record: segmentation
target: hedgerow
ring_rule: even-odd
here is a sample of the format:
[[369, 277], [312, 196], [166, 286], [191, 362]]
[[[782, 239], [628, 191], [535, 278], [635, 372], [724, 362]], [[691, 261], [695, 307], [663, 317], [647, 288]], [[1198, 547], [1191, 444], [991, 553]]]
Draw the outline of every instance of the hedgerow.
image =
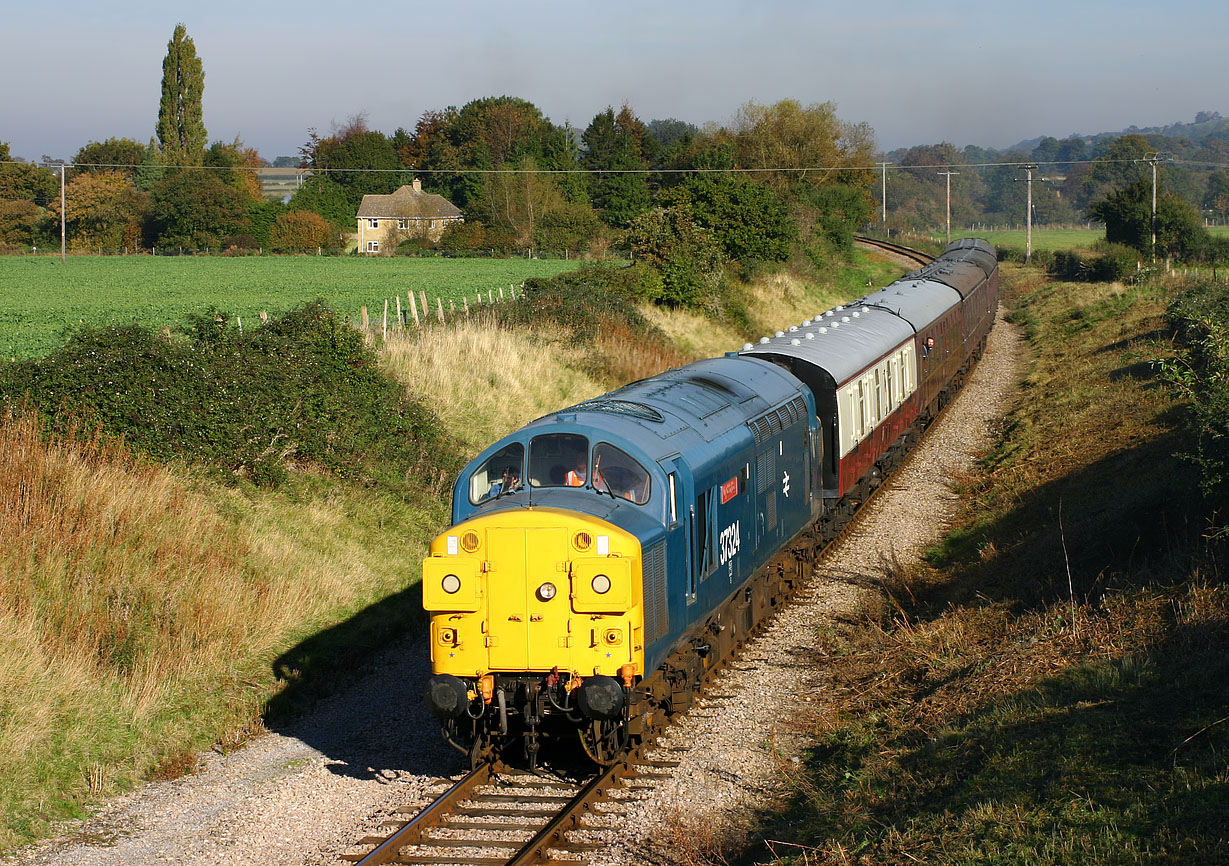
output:
[[1209, 498], [1213, 507], [1223, 509], [1229, 502], [1226, 484], [1229, 479], [1229, 285], [1210, 281], [1202, 281], [1187, 285], [1169, 304], [1166, 317], [1176, 333], [1182, 351], [1176, 356], [1159, 362], [1164, 378], [1186, 403], [1188, 424], [1196, 438], [1195, 446], [1186, 456], [1200, 468], [1202, 489]]
[[43, 359], [13, 362], [0, 370], [0, 394], [8, 402], [30, 399], [53, 432], [89, 424], [160, 461], [179, 459], [205, 466], [226, 479], [247, 479], [259, 484], [277, 484], [291, 467], [312, 467], [365, 483], [404, 486], [431, 466], [433, 476], [450, 475], [457, 465], [431, 411], [405, 398], [400, 387], [379, 372], [374, 351], [332, 310], [318, 300], [242, 333], [232, 317], [215, 311], [195, 318], [181, 334], [152, 331], [138, 325], [79, 328], [65, 346]]

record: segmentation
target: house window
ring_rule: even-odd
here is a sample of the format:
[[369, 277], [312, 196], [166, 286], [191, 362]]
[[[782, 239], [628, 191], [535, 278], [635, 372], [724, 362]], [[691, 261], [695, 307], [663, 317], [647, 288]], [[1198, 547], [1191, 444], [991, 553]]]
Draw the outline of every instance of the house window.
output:
[[410, 222], [408, 219], [400, 218], [397, 221], [397, 226], [398, 230], [408, 230], [410, 227]]
[[375, 253], [379, 252], [380, 245], [378, 241], [367, 241], [366, 246], [366, 251], [370, 253]]
[[433, 219], [430, 222], [430, 228], [433, 229], [437, 228], [437, 220]]
[[379, 221], [378, 218], [368, 218], [368, 227], [374, 229], [378, 229], [379, 225]]

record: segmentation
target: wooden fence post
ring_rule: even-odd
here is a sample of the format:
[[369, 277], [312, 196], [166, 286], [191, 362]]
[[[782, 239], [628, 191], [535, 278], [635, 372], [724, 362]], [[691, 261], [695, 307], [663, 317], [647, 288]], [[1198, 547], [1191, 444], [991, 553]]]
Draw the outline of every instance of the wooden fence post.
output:
[[444, 314], [442, 304], [442, 299], [437, 295], [437, 310], [438, 320], [442, 325], [444, 322]]
[[504, 291], [502, 285], [499, 290], [499, 295], [501, 303], [502, 302], [504, 301]]
[[425, 290], [420, 290], [419, 292], [424, 318], [426, 318], [429, 314], [429, 307]]
[[400, 298], [399, 293], [396, 297], [396, 329], [401, 330], [403, 326], [403, 319]]
[[420, 323], [416, 300], [413, 291], [408, 291], [407, 295], [410, 304], [410, 308], [413, 316], [416, 327], [420, 327], [421, 323]]
[[267, 324], [269, 319], [269, 315], [267, 311], [260, 311], [260, 320], [262, 324]]
[[369, 329], [369, 314], [367, 306], [363, 305], [361, 308], [361, 324], [363, 332], [366, 334]]
[[382, 321], [382, 338], [387, 341], [388, 321], [387, 323], [389, 306], [388, 299], [384, 299], [384, 307]]
[[464, 312], [467, 317], [469, 316], [469, 308], [467, 298], [466, 296], [463, 296], [463, 302]]

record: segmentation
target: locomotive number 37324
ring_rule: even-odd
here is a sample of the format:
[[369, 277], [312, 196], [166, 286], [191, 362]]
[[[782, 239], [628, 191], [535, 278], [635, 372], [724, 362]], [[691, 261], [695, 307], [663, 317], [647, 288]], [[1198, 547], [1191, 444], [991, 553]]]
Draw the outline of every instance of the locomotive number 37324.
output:
[[734, 523], [722, 531], [719, 536], [720, 558], [720, 564], [724, 565], [737, 554], [740, 548], [740, 521]]

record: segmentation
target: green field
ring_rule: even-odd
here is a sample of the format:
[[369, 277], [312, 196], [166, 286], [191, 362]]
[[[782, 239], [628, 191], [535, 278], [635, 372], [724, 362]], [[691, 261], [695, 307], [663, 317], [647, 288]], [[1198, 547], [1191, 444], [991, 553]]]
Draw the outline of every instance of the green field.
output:
[[95, 325], [137, 323], [155, 328], [184, 325], [189, 317], [215, 309], [254, 323], [261, 311], [277, 313], [319, 298], [357, 321], [362, 306], [368, 306], [373, 322], [379, 322], [386, 298], [394, 310], [397, 296], [407, 306], [406, 291], [426, 291], [430, 305], [468, 296], [472, 305], [476, 293], [507, 291], [529, 277], [548, 276], [578, 267], [579, 261], [505, 259], [274, 257], [70, 257], [63, 265], [58, 257], [0, 256], [0, 358], [24, 358], [41, 356], [61, 345], [70, 329], [83, 322]]
[[[1032, 233], [1033, 250], [1064, 250], [1090, 248], [1096, 241], [1104, 239], [1105, 233], [1103, 227], [1093, 229], [1034, 229]], [[996, 246], [1014, 247], [1023, 250], [1026, 244], [1026, 233], [1024, 229], [1010, 230], [980, 231], [971, 229], [965, 231], [961, 236], [973, 236], [983, 238]]]

